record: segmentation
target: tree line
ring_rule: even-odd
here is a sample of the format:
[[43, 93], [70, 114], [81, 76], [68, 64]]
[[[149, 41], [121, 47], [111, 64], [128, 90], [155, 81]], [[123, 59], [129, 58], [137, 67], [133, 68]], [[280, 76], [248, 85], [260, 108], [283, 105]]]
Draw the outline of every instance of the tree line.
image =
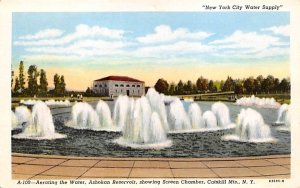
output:
[[[66, 85], [65, 80], [63, 75], [61, 75], [55, 74], [53, 79], [54, 85], [54, 89], [50, 90], [48, 90], [48, 83], [47, 79], [46, 72], [43, 68], [39, 70], [37, 66], [35, 65], [30, 65], [27, 71], [27, 80], [24, 71], [24, 62], [20, 60], [19, 67], [19, 72], [18, 76], [15, 77], [15, 81], [13, 80], [14, 74], [13, 70], [12, 73], [11, 85], [12, 89], [12, 96], [32, 96], [30, 97], [39, 96], [64, 96], [66, 93]], [[26, 80], [27, 82], [27, 87], [26, 84]], [[14, 81], [14, 85], [13, 87], [13, 83]]]
[[212, 92], [220, 92], [233, 91], [237, 94], [255, 94], [255, 95], [259, 94], [282, 93], [286, 93], [290, 92], [291, 85], [289, 80], [291, 79], [287, 78], [280, 79], [268, 74], [267, 78], [260, 75], [256, 77], [251, 76], [244, 79], [233, 79], [232, 77], [228, 76], [226, 80], [216, 81], [210, 80], [201, 76], [194, 82], [190, 80], [184, 83], [181, 79], [176, 85], [173, 81], [169, 84], [166, 80], [162, 78], [158, 79], [154, 87], [158, 92], [170, 95], [191, 94], [196, 94]]

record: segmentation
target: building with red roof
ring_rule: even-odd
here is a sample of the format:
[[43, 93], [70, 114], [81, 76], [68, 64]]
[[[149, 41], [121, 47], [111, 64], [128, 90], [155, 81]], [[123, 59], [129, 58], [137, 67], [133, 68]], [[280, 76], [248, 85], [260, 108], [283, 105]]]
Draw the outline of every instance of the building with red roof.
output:
[[139, 97], [145, 94], [145, 82], [137, 79], [125, 76], [106, 76], [108, 77], [101, 78], [93, 81], [92, 89], [94, 93], [100, 95], [98, 96], [103, 96], [116, 97], [120, 95], [125, 95], [130, 96]]

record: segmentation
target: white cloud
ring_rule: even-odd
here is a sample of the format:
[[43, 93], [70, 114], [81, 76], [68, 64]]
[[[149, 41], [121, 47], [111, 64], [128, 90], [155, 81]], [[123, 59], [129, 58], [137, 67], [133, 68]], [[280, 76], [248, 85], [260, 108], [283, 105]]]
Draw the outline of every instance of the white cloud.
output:
[[209, 52], [213, 50], [213, 47], [201, 44], [201, 43], [181, 41], [173, 44], [162, 45], [154, 46], [143, 47], [138, 49], [134, 52], [136, 56], [145, 57], [156, 57], [173, 56], [173, 57], [185, 55], [189, 55], [193, 54], [198, 55], [201, 53]]
[[256, 57], [259, 58], [271, 57], [278, 56], [284, 56], [289, 55], [289, 48], [274, 47], [274, 48], [267, 49], [262, 51], [258, 53], [257, 53]]
[[[191, 59], [200, 59], [204, 55], [208, 57], [220, 57], [225, 58], [229, 57], [248, 58], [257, 58], [284, 55], [288, 55], [288, 43], [283, 43], [280, 37], [252, 32], [235, 31], [234, 33], [221, 39], [218, 39], [208, 43], [205, 41], [200, 42], [199, 40], [206, 38], [213, 34], [202, 32], [192, 32], [184, 28], [180, 28], [173, 30], [168, 26], [162, 25], [156, 27], [154, 33], [138, 38], [131, 44], [132, 39], [124, 37], [125, 31], [112, 29], [96, 26], [78, 25], [73, 33], [69, 33], [56, 38], [42, 38], [46, 36], [50, 37], [50, 32], [39, 32], [32, 35], [23, 36], [22, 40], [15, 41], [15, 45], [23, 46], [29, 57], [37, 57], [41, 59], [45, 57], [57, 58], [54, 60], [59, 61], [60, 58], [65, 59], [69, 56], [73, 59], [77, 57], [90, 59], [105, 58], [135, 58], [139, 59], [146, 58], [165, 58], [178, 59], [182, 58]], [[62, 58], [64, 55], [66, 58]]]
[[262, 31], [270, 31], [274, 33], [275, 34], [286, 36], [290, 36], [290, 25], [285, 25], [283, 26], [275, 26], [267, 28], [262, 29]]
[[77, 26], [76, 25], [75, 32], [64, 36], [60, 38], [52, 39], [35, 40], [29, 41], [16, 41], [15, 40], [14, 45], [21, 46], [48, 46], [65, 45], [70, 43], [76, 40], [87, 38], [99, 38], [118, 39], [122, 39], [125, 32], [125, 31], [121, 30], [111, 29], [103, 27], [95, 26], [90, 26], [82, 24], [81, 24]]
[[257, 52], [270, 47], [274, 45], [285, 45], [285, 44], [281, 42], [279, 38], [267, 35], [262, 35], [258, 34], [255, 32], [250, 32], [246, 33], [241, 31], [235, 31], [233, 34], [223, 39], [213, 41], [208, 44], [213, 45], [215, 45], [217, 48], [222, 49], [236, 49], [237, 53], [242, 50], [246, 50], [248, 52]]
[[208, 37], [212, 35], [212, 33], [203, 32], [197, 31], [199, 32], [190, 32], [188, 29], [184, 28], [179, 28], [175, 30], [172, 30], [170, 26], [164, 25], [160, 25], [156, 27], [155, 26], [154, 32], [153, 34], [149, 34], [145, 36], [139, 37], [138, 36], [137, 41], [143, 43], [147, 44], [156, 43], [173, 41], [180, 40], [195, 39], [200, 40]]
[[81, 58], [80, 56], [72, 55], [64, 56], [66, 55], [58, 55], [40, 54], [30, 54], [32, 55], [27, 55], [21, 56], [20, 60], [21, 59], [25, 61], [25, 62], [40, 63], [50, 63], [48, 62], [54, 63], [58, 63], [58, 64], [62, 62], [72, 63], [73, 62], [77, 62], [82, 59]]
[[109, 55], [118, 54], [123, 53], [121, 49], [125, 47], [127, 44], [123, 42], [119, 41], [113, 41], [93, 40], [88, 39], [86, 40], [82, 40], [78, 41], [71, 45], [65, 47], [57, 46], [51, 47], [47, 46], [41, 47], [36, 47], [26, 48], [25, 50], [29, 52], [41, 53], [46, 54], [60, 54], [71, 55], [88, 56]]
[[289, 48], [283, 47], [271, 47], [273, 48], [264, 49], [260, 51], [239, 51], [233, 50], [225, 51], [221, 53], [219, 52], [214, 54], [215, 57], [226, 58], [232, 58], [251, 59], [257, 59], [273, 57], [280, 56], [285, 56], [289, 55]]
[[281, 56], [285, 56], [289, 54], [289, 43], [283, 42], [280, 38], [269, 35], [261, 34], [256, 33], [258, 32], [249, 32], [235, 31], [234, 33], [222, 39], [216, 40], [209, 43], [211, 45], [215, 47], [216, 51], [212, 55], [217, 57], [240, 58], [263, 58]]
[[38, 39], [53, 38], [61, 36], [64, 32], [64, 31], [57, 29], [44, 29], [46, 30], [42, 30], [32, 35], [30, 35], [20, 36], [19, 39], [24, 40]]

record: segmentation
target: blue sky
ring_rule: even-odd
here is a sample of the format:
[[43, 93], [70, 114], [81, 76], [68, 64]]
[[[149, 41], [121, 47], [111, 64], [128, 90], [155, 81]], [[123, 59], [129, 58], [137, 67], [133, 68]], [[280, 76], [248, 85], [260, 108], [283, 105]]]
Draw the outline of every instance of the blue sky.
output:
[[[107, 74], [117, 74], [121, 70], [127, 70], [127, 74], [131, 73], [136, 76], [133, 69], [150, 69], [159, 67], [166, 68], [173, 66], [180, 67], [181, 69], [206, 66], [231, 66], [245, 68], [249, 66], [268, 66], [274, 64], [287, 67], [289, 59], [289, 12], [284, 12], [109, 12], [105, 13], [13, 13], [12, 57], [13, 67], [17, 66], [20, 60], [24, 60], [28, 64], [35, 64], [45, 69], [75, 69], [79, 67], [86, 70], [105, 70]], [[286, 71], [279, 76], [288, 76], [289, 72]], [[148, 78], [152, 84], [157, 78]], [[214, 79], [222, 78], [219, 76]]]

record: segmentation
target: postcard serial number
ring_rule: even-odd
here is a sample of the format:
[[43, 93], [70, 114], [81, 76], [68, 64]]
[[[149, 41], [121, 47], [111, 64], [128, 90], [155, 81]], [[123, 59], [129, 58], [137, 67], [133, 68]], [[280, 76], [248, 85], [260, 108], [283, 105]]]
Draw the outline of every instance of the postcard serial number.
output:
[[271, 179], [270, 178], [269, 183], [283, 183], [285, 181], [283, 180], [275, 179]]

